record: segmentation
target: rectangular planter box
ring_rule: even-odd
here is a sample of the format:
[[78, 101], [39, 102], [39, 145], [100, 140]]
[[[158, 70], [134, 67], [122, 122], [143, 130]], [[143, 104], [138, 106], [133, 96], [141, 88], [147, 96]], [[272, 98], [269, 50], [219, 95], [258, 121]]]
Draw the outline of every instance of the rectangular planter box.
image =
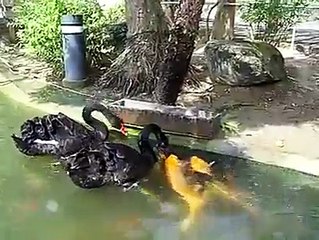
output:
[[207, 139], [211, 139], [218, 134], [220, 124], [219, 120], [214, 119], [211, 112], [206, 111], [194, 108], [188, 108], [172, 106], [168, 106], [149, 102], [126, 99], [122, 99], [106, 105], [108, 108], [122, 118], [127, 126], [140, 128], [149, 123], [156, 123], [166, 132], [177, 135], [187, 136]]

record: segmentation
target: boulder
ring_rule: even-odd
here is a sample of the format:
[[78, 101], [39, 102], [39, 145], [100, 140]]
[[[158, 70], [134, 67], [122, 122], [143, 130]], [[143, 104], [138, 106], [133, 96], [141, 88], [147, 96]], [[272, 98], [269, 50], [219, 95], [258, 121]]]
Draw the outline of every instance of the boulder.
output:
[[236, 41], [222, 40], [214, 40], [207, 43], [204, 50], [209, 71], [212, 80], [232, 86], [250, 86], [265, 83], [269, 83], [287, 79], [287, 74], [285, 69], [284, 58], [277, 48], [267, 43], [263, 42]]

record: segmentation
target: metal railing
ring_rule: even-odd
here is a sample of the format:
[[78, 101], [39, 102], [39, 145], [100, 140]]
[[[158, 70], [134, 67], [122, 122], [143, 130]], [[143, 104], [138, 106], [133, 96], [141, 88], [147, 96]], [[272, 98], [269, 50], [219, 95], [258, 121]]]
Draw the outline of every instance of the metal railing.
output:
[[[223, 5], [228, 6], [242, 6], [247, 5], [255, 2], [253, 1], [238, 1], [235, 3], [229, 3], [227, 2]], [[179, 1], [168, 1], [162, 0], [161, 3], [165, 5], [178, 5], [179, 3]], [[310, 9], [319, 9], [319, 4], [315, 3], [311, 3], [305, 8]], [[205, 1], [205, 5], [213, 5], [217, 3], [219, 1]], [[281, 4], [286, 6], [288, 5], [286, 4]]]
[[[235, 35], [238, 36], [246, 37], [250, 38], [255, 35], [263, 32], [262, 29], [254, 29], [254, 26], [246, 22], [240, 18], [239, 14], [236, 14], [235, 31]], [[205, 6], [204, 4], [200, 25], [205, 28], [207, 20], [210, 24], [209, 23], [210, 27], [214, 21], [214, 11], [211, 13], [209, 18], [207, 18], [207, 13], [211, 7], [218, 2], [210, 0], [211, 1], [205, 1]], [[300, 25], [304, 25], [307, 20], [302, 20], [293, 26], [292, 26], [283, 34], [287, 36], [287, 40], [291, 38], [291, 42], [292, 48], [297, 37], [297, 31], [300, 27]], [[254, 1], [238, 1], [235, 3], [225, 3], [225, 6], [235, 6], [238, 10], [242, 6], [253, 3]], [[314, 11], [319, 11], [319, 4], [314, 3], [310, 3], [306, 8], [307, 10]], [[175, 5], [179, 4], [179, 1], [169, 0], [162, 0], [162, 5]], [[310, 15], [314, 16], [318, 16], [319, 14], [306, 14], [303, 16], [307, 17]], [[314, 29], [315, 31], [318, 30]], [[300, 39], [300, 34], [299, 37]]]

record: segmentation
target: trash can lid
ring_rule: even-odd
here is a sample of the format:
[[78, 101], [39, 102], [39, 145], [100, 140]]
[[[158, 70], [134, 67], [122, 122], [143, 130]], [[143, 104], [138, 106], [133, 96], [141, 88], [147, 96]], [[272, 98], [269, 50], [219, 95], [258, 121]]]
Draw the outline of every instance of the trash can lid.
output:
[[61, 20], [61, 24], [64, 25], [83, 25], [83, 15], [63, 15]]

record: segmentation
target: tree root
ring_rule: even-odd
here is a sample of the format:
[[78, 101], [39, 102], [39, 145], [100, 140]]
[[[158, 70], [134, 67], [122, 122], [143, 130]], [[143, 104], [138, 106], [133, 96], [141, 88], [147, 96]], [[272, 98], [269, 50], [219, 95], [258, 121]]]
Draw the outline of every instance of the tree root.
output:
[[190, 64], [189, 66], [187, 75], [185, 79], [185, 86], [191, 87], [194, 88], [200, 88], [201, 84], [200, 78], [198, 76], [199, 74], [202, 70], [197, 67], [194, 65]]
[[97, 83], [99, 89], [108, 88], [113, 89], [122, 93], [122, 95], [130, 97], [143, 93], [152, 94], [157, 82], [155, 75], [158, 68], [158, 64], [163, 60], [163, 52], [161, 44], [162, 41], [155, 32], [145, 32], [147, 33], [137, 34], [128, 40], [126, 48], [115, 61], [107, 72], [101, 76]]
[[[97, 89], [101, 90], [106, 88], [115, 90], [117, 92], [122, 96], [131, 97], [139, 95], [143, 93], [149, 95], [150, 95], [154, 92], [158, 80], [156, 76], [158, 76], [158, 65], [164, 60], [164, 47], [166, 46], [163, 41], [156, 32], [145, 32], [133, 36], [127, 41], [127, 45], [124, 51], [121, 53], [110, 67], [109, 70], [100, 77], [95, 84]], [[198, 88], [201, 86], [201, 82], [197, 75], [202, 71], [193, 65], [190, 65], [189, 67], [187, 76], [185, 80], [185, 86], [189, 86], [194, 88]]]

